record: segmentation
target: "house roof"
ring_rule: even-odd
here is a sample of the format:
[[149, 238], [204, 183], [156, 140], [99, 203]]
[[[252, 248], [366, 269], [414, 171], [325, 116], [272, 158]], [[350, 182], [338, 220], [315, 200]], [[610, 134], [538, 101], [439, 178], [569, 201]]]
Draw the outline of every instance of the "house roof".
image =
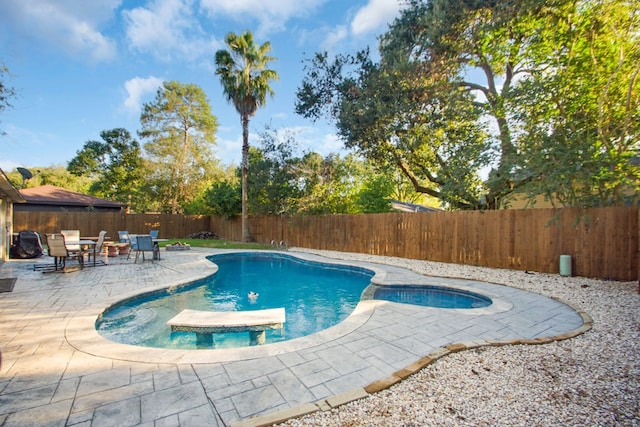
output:
[[123, 207], [121, 203], [107, 200], [79, 193], [59, 187], [51, 185], [44, 185], [42, 186], [19, 190], [20, 193], [28, 204], [51, 205], [82, 206], [108, 207], [119, 208]]
[[411, 203], [403, 202], [395, 200], [390, 201], [393, 209], [404, 212], [436, 212], [443, 211], [440, 209]]
[[15, 187], [11, 183], [5, 173], [0, 168], [0, 194], [5, 194], [9, 199], [15, 203], [23, 203], [26, 201], [23, 197]]

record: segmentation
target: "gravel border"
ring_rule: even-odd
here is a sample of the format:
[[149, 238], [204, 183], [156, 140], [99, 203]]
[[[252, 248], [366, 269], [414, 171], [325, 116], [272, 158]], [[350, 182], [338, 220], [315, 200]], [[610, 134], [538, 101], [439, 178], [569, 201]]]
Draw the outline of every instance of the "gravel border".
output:
[[565, 301], [577, 309], [585, 311], [594, 321], [589, 331], [571, 339], [538, 345], [487, 346], [448, 354], [392, 387], [339, 407], [286, 421], [282, 426], [410, 426], [427, 425], [450, 426], [544, 426], [570, 425], [609, 426], [640, 426], [640, 290], [638, 282], [619, 282], [539, 273], [497, 269], [329, 251], [315, 251], [297, 248], [292, 250], [313, 253], [333, 258], [381, 263], [403, 267], [427, 275], [473, 279], [502, 284], [534, 292]]

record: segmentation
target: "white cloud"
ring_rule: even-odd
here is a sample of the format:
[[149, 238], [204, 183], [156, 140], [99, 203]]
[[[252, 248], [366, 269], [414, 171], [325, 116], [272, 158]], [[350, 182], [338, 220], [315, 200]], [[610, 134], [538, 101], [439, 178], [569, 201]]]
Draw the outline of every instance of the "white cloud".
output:
[[216, 140], [215, 157], [219, 159], [223, 165], [228, 166], [232, 164], [236, 165], [240, 165], [241, 159], [242, 136], [241, 134], [234, 139], [223, 139], [218, 137]]
[[181, 59], [195, 60], [209, 54], [222, 44], [204, 33], [192, 8], [192, 0], [153, 0], [147, 6], [123, 11], [123, 16], [126, 27], [126, 37], [130, 48], [142, 52], [149, 52], [159, 59], [170, 60], [175, 56]]
[[373, 32], [383, 28], [386, 24], [390, 24], [398, 15], [400, 10], [404, 7], [399, 0], [369, 0], [369, 3], [357, 12], [351, 24], [351, 32], [355, 35], [360, 35]]
[[[243, 143], [241, 130], [237, 132], [235, 137], [231, 138], [221, 138], [220, 135], [224, 130], [224, 133], [229, 133], [230, 129], [226, 128], [224, 129], [218, 129], [219, 131], [216, 140], [215, 157], [220, 160], [222, 164], [228, 166], [232, 164], [237, 166], [240, 165], [242, 156], [242, 147]], [[249, 136], [249, 144], [252, 148], [258, 146], [260, 138], [259, 134], [250, 131]]]
[[71, 0], [22, 0], [20, 1], [6, 1], [0, 2], [0, 16], [3, 16], [3, 25], [7, 25], [23, 37], [36, 39], [56, 46], [72, 56], [87, 57], [93, 61], [104, 61], [112, 59], [116, 53], [115, 42], [100, 32], [100, 27], [113, 17], [114, 12], [122, 0], [97, 0], [86, 2], [79, 2]]
[[347, 27], [343, 25], [338, 25], [333, 29], [327, 32], [327, 34], [324, 40], [321, 44], [322, 49], [328, 51], [332, 51], [334, 46], [337, 46], [342, 41], [347, 38], [348, 33], [347, 31]]
[[124, 107], [128, 112], [135, 113], [139, 113], [141, 109], [142, 99], [145, 95], [156, 92], [158, 88], [162, 85], [163, 79], [152, 76], [145, 78], [136, 77], [125, 82], [125, 88], [127, 95], [127, 97], [124, 102]]
[[253, 18], [259, 22], [259, 28], [255, 33], [260, 37], [262, 37], [271, 31], [278, 31], [283, 29], [287, 21], [292, 18], [307, 16], [328, 0], [278, 0], [274, 1], [256, 0], [201, 0], [201, 7], [206, 10], [212, 16], [225, 15], [237, 19]]
[[342, 140], [337, 134], [333, 133], [329, 133], [324, 135], [323, 136], [320, 151], [322, 154], [323, 152], [325, 156], [331, 153], [344, 153], [344, 145]]

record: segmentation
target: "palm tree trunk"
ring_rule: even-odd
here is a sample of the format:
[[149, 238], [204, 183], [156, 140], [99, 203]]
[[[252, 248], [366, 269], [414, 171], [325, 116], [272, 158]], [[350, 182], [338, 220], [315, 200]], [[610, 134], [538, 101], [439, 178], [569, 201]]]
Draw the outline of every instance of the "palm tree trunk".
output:
[[241, 198], [242, 202], [242, 242], [250, 242], [251, 240], [249, 231], [248, 214], [248, 194], [247, 196], [248, 187], [249, 142], [249, 133], [248, 129], [249, 123], [249, 119], [248, 115], [244, 114], [241, 117], [243, 133], [242, 158], [242, 172], [241, 170], [242, 178], [242, 194]]

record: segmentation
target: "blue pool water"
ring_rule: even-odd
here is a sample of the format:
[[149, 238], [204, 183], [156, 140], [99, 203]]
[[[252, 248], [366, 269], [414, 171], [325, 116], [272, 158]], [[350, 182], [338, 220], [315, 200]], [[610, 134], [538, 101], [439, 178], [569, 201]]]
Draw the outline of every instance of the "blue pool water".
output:
[[[196, 349], [196, 334], [187, 332], [172, 332], [166, 322], [184, 309], [226, 311], [252, 310], [285, 307], [286, 320], [284, 329], [267, 331], [266, 342], [272, 343], [308, 335], [330, 327], [342, 321], [351, 314], [374, 273], [362, 268], [304, 261], [287, 255], [274, 253], [231, 253], [212, 256], [208, 258], [219, 266], [218, 273], [177, 290], [163, 290], [122, 302], [106, 310], [97, 321], [96, 328], [101, 335], [116, 342], [149, 347], [184, 349]], [[249, 346], [249, 334], [245, 332], [213, 334], [213, 348]], [[249, 292], [258, 293], [257, 299], [249, 298]]]
[[435, 286], [420, 286], [392, 285], [390, 286], [376, 287], [373, 297], [375, 299], [380, 299], [394, 302], [440, 308], [463, 309], [467, 309], [487, 307], [492, 304], [492, 300], [485, 296], [475, 293], [451, 288]]

